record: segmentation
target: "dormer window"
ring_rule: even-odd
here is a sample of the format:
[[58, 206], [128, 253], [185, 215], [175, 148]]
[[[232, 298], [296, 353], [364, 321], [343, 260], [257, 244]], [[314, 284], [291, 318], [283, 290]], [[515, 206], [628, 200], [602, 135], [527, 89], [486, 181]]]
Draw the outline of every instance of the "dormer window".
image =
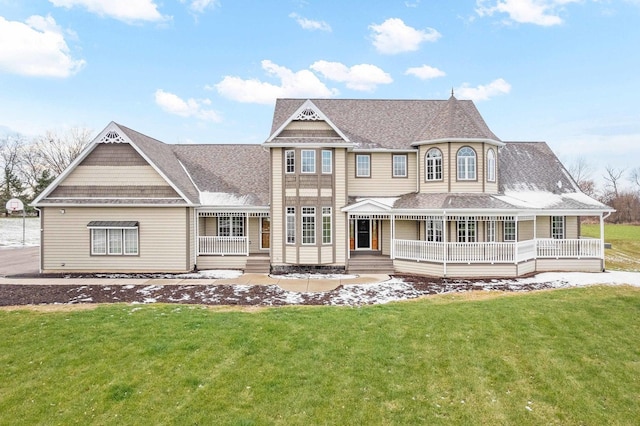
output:
[[493, 149], [489, 149], [487, 152], [487, 159], [486, 157], [487, 166], [486, 164], [487, 169], [486, 174], [487, 172], [487, 181], [490, 182], [495, 182], [496, 180], [496, 163], [495, 154]]
[[476, 153], [471, 147], [466, 146], [459, 149], [457, 156], [457, 180], [476, 180]]
[[426, 172], [425, 179], [427, 181], [437, 181], [443, 179], [442, 154], [440, 150], [436, 148], [431, 148], [427, 153], [425, 159], [425, 168]]

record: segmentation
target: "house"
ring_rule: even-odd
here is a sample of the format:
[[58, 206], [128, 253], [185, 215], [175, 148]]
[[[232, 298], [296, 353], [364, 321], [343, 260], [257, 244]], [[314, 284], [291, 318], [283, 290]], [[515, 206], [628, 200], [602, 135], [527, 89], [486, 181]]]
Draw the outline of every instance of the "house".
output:
[[[583, 193], [545, 142], [503, 142], [491, 131], [472, 102], [451, 97], [446, 100], [282, 99], [276, 101], [271, 133], [261, 145], [169, 145], [112, 121], [74, 162], [33, 203], [41, 212], [41, 271], [46, 272], [182, 272], [197, 269], [232, 268], [258, 272], [300, 270], [379, 271], [454, 277], [513, 277], [540, 271], [601, 271], [604, 267], [603, 221], [613, 210]], [[593, 239], [581, 237], [580, 218], [592, 215], [600, 221], [600, 238]]]

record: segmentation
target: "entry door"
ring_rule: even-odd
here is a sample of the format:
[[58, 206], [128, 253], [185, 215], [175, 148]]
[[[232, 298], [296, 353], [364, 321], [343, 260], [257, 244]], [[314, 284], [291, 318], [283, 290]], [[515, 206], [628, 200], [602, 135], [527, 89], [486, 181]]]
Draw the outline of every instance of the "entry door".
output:
[[371, 221], [368, 219], [358, 219], [356, 222], [356, 229], [357, 233], [356, 240], [356, 249], [371, 249]]
[[261, 249], [269, 249], [270, 247], [270, 218], [268, 217], [262, 217], [261, 220]]

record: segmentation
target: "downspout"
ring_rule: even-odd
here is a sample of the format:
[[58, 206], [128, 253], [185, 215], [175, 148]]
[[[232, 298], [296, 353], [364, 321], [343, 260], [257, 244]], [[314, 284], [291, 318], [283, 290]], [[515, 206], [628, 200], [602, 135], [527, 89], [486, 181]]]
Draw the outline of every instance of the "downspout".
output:
[[420, 170], [420, 156], [421, 158], [420, 151], [420, 147], [418, 147], [418, 151], [416, 153], [416, 187], [417, 191], [415, 192], [419, 193], [421, 190], [420, 185], [421, 187]]
[[40, 224], [39, 229], [40, 244], [39, 253], [39, 272], [43, 274], [43, 252], [44, 248], [43, 241], [43, 232], [42, 219], [43, 221], [42, 211], [38, 208], [34, 206], [34, 209], [39, 212], [38, 213], [39, 220]]
[[194, 261], [195, 259], [194, 266], [194, 271], [198, 270], [197, 266], [197, 262], [199, 254], [199, 213], [197, 208], [193, 208], [194, 222], [194, 233], [195, 231], [194, 240]]

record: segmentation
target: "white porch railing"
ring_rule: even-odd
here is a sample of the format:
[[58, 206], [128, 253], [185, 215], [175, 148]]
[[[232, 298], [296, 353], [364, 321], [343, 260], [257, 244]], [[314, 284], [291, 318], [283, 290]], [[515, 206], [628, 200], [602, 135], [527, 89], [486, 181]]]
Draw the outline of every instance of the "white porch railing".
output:
[[393, 240], [395, 258], [422, 261], [457, 263], [512, 263], [521, 262], [537, 258], [582, 258], [587, 257], [598, 258], [602, 256], [600, 239], [540, 239], [517, 242], [467, 243], [449, 243], [412, 240]]
[[593, 258], [598, 258], [602, 257], [602, 244], [600, 239], [537, 239], [537, 257], [542, 258], [582, 258], [586, 257]]
[[216, 236], [200, 236], [198, 239], [198, 255], [249, 255], [249, 246], [247, 237], [235, 236], [226, 236], [222, 237]]

